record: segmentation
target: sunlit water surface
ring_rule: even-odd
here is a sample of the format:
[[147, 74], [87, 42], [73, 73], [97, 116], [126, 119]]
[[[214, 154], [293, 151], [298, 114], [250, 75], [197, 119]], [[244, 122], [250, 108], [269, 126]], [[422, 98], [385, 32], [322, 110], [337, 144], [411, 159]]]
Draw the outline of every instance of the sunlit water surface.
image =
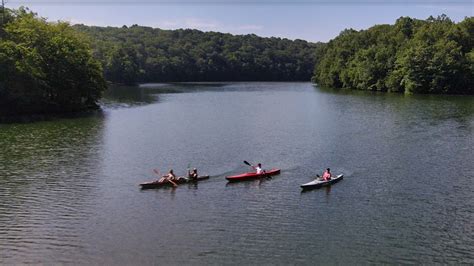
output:
[[[324, 90], [307, 83], [203, 83], [199, 84], [150, 84], [139, 87], [114, 87], [107, 93], [102, 114], [81, 118], [19, 124], [0, 125], [0, 264], [20, 263], [129, 264], [300, 264], [339, 263], [343, 264], [474, 263], [474, 98], [462, 96], [407, 96], [398, 94]], [[156, 178], [151, 170], [157, 168], [163, 173], [170, 167], [182, 175], [188, 166], [198, 167], [201, 173], [211, 174], [211, 178], [196, 185], [183, 185], [176, 189], [140, 190], [138, 183]], [[232, 184], [227, 184], [224, 176], [249, 170], [243, 160], [283, 169], [281, 175], [268, 179]], [[328, 166], [335, 173], [344, 173], [344, 179], [330, 188], [301, 193], [299, 185], [309, 181]]]

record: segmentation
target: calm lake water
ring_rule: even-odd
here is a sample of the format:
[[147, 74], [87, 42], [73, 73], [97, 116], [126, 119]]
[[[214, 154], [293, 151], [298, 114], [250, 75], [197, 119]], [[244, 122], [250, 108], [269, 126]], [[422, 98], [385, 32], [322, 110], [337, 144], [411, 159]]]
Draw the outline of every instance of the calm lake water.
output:
[[[202, 83], [168, 85], [152, 84], [136, 87], [114, 87], [107, 93], [102, 114], [87, 117], [21, 124], [0, 125], [0, 264], [22, 263], [127, 264], [402, 264], [409, 263], [474, 264], [474, 96], [409, 96], [397, 94], [326, 90], [304, 83]], [[151, 169], [158, 168], [163, 173], [170, 167], [182, 175], [189, 164], [212, 177], [195, 185], [182, 185], [176, 189], [140, 190], [138, 183], [156, 178]], [[282, 169], [282, 174], [271, 179], [228, 184], [224, 176], [249, 170], [242, 160]], [[331, 187], [302, 193], [299, 186], [327, 167], [335, 173], [344, 173], [345, 179]]]

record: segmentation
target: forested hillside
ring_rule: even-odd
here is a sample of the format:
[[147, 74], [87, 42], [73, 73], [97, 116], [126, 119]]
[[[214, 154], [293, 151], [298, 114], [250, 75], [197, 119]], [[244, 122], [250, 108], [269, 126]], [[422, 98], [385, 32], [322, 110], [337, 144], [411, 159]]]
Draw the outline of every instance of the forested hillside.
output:
[[179, 81], [309, 81], [315, 65], [315, 48], [324, 44], [315, 44], [300, 40], [292, 40], [277, 38], [265, 38], [254, 35], [235, 35], [213, 32], [204, 32], [196, 30], [164, 30], [134, 25], [130, 27], [92, 27], [81, 25], [75, 25], [76, 29], [90, 36], [93, 43], [95, 57], [102, 62], [106, 79], [113, 82], [127, 83], [148, 82]]
[[322, 86], [339, 88], [414, 93], [474, 94], [474, 18], [470, 16], [457, 24], [444, 15], [424, 20], [402, 17], [393, 25], [377, 25], [366, 30], [345, 30], [327, 44], [277, 38], [265, 38], [254, 35], [236, 35], [187, 29], [173, 30], [164, 30], [134, 25], [130, 27], [100, 27], [80, 25], [71, 26], [62, 22], [49, 22], [24, 8], [16, 10], [6, 10], [2, 17], [0, 28], [0, 114], [21, 114], [77, 111], [97, 107], [97, 103], [106, 87], [105, 80], [122, 83], [202, 81], [309, 81], [313, 75], [312, 80]]
[[92, 51], [88, 43], [84, 41], [84, 35], [77, 33], [68, 23], [50, 23], [26, 9], [21, 8], [17, 10], [6, 10], [5, 18], [0, 26], [0, 115], [63, 112], [80, 111], [98, 107], [97, 102], [106, 87], [100, 63], [92, 57]]
[[461, 94], [474, 94], [474, 17], [465, 18], [461, 23], [455, 23], [443, 15], [436, 18], [431, 17], [426, 20], [419, 20], [401, 16], [394, 25], [378, 25], [363, 31], [347, 30], [343, 31], [339, 36], [329, 42], [322, 52], [322, 58], [316, 66], [312, 80], [322, 86], [341, 88], [351, 88], [365, 90], [390, 91], [410, 93], [438, 93]]

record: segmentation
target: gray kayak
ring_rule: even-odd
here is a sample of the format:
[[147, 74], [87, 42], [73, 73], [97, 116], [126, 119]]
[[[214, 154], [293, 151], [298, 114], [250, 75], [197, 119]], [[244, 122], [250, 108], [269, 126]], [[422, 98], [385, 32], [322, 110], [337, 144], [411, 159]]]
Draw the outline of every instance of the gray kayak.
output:
[[322, 178], [316, 178], [316, 179], [312, 181], [301, 185], [301, 188], [304, 190], [309, 189], [313, 189], [320, 188], [324, 186], [328, 186], [338, 182], [343, 179], [343, 174], [341, 174], [334, 177], [327, 181], [322, 180]]

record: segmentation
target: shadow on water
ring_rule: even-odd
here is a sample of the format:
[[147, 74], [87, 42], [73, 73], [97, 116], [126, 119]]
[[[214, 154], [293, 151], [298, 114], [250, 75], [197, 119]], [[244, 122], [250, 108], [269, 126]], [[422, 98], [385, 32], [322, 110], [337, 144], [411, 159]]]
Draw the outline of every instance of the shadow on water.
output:
[[153, 89], [157, 92], [164, 93], [178, 93], [202, 91], [203, 90], [207, 91], [222, 88], [229, 83], [221, 82], [178, 82], [174, 83], [153, 83], [143, 84], [139, 86], [147, 88]]
[[332, 185], [328, 186], [327, 186], [316, 188], [301, 189], [301, 192], [299, 193], [304, 194], [310, 192], [320, 191], [324, 191], [326, 195], [329, 195], [331, 191]]
[[125, 107], [138, 106], [153, 103], [159, 100], [157, 96], [147, 87], [133, 86], [111, 84], [105, 92], [102, 101], [102, 105], [107, 108], [118, 108]]
[[[474, 115], [474, 104], [472, 104], [472, 97], [464, 95], [448, 95], [426, 94], [408, 94], [392, 92], [369, 91], [320, 87], [313, 84], [313, 88], [319, 92], [328, 95], [339, 95], [359, 98], [366, 98], [372, 102], [375, 98], [376, 101], [386, 101], [386, 103], [395, 104], [398, 110], [406, 110], [406, 108], [418, 104], [423, 104], [423, 108], [427, 105], [431, 107], [427, 113], [432, 118], [437, 119], [468, 118]], [[446, 108], [450, 108], [450, 112], [446, 112]], [[348, 100], [345, 96], [344, 100]]]
[[160, 102], [159, 94], [183, 93], [187, 93], [203, 91], [209, 91], [218, 90], [224, 86], [224, 83], [199, 83], [201, 82], [194, 83], [191, 82], [187, 83], [151, 83], [135, 85], [110, 84], [104, 95], [102, 102], [102, 106], [105, 108], [111, 108], [113, 109], [118, 108], [140, 106]]
[[43, 121], [52, 121], [60, 119], [73, 119], [97, 116], [99, 117], [104, 115], [102, 109], [114, 109], [139, 106], [160, 102], [159, 94], [195, 92], [203, 90], [212, 90], [224, 86], [224, 84], [218, 83], [178, 83], [174, 84], [154, 83], [150, 84], [134, 85], [110, 84], [104, 94], [100, 102], [101, 109], [69, 113], [38, 114], [34, 114], [14, 116], [0, 116], [0, 123], [8, 124], [15, 123], [27, 123]]
[[[340, 109], [347, 109], [342, 113], [353, 112], [361, 112], [364, 118], [368, 118], [377, 116], [377, 110], [384, 110], [386, 116], [388, 120], [393, 119], [393, 123], [399, 126], [406, 128], [407, 131], [414, 130], [426, 131], [426, 127], [430, 128], [438, 126], [448, 121], [453, 129], [468, 132], [474, 131], [474, 126], [471, 122], [474, 115], [474, 105], [472, 100], [472, 96], [458, 95], [409, 94], [386, 92], [341, 89], [323, 88], [313, 85], [314, 89], [323, 94], [327, 101], [340, 103]], [[360, 121], [362, 124], [366, 121]]]
[[228, 181], [225, 186], [228, 187], [236, 186], [240, 186], [244, 185], [246, 187], [258, 187], [263, 184], [267, 182], [269, 182], [275, 179], [275, 176], [271, 176], [267, 177], [259, 178], [246, 180], [236, 181], [230, 182]]
[[101, 109], [97, 109], [95, 110], [90, 110], [78, 112], [66, 113], [37, 114], [19, 115], [0, 116], [0, 124], [10, 124], [31, 123], [45, 121], [53, 121], [63, 119], [77, 119], [91, 117], [97, 117], [99, 118], [105, 115]]
[[[139, 106], [159, 102], [159, 94], [165, 94], [188, 93], [204, 92], [243, 91], [254, 91], [259, 90], [264, 91], [268, 90], [268, 84], [259, 82], [250, 82], [253, 86], [250, 90], [247, 82], [178, 82], [174, 83], [148, 83], [137, 85], [110, 84], [108, 89], [105, 93], [102, 102], [104, 107], [113, 108]], [[272, 85], [274, 90], [286, 90], [288, 89], [285, 82], [276, 82]]]
[[263, 178], [259, 179], [247, 180], [235, 182], [226, 182], [225, 187], [231, 188], [232, 187], [243, 187], [248, 188], [255, 187], [259, 187], [266, 182], [267, 182], [266, 178]]

